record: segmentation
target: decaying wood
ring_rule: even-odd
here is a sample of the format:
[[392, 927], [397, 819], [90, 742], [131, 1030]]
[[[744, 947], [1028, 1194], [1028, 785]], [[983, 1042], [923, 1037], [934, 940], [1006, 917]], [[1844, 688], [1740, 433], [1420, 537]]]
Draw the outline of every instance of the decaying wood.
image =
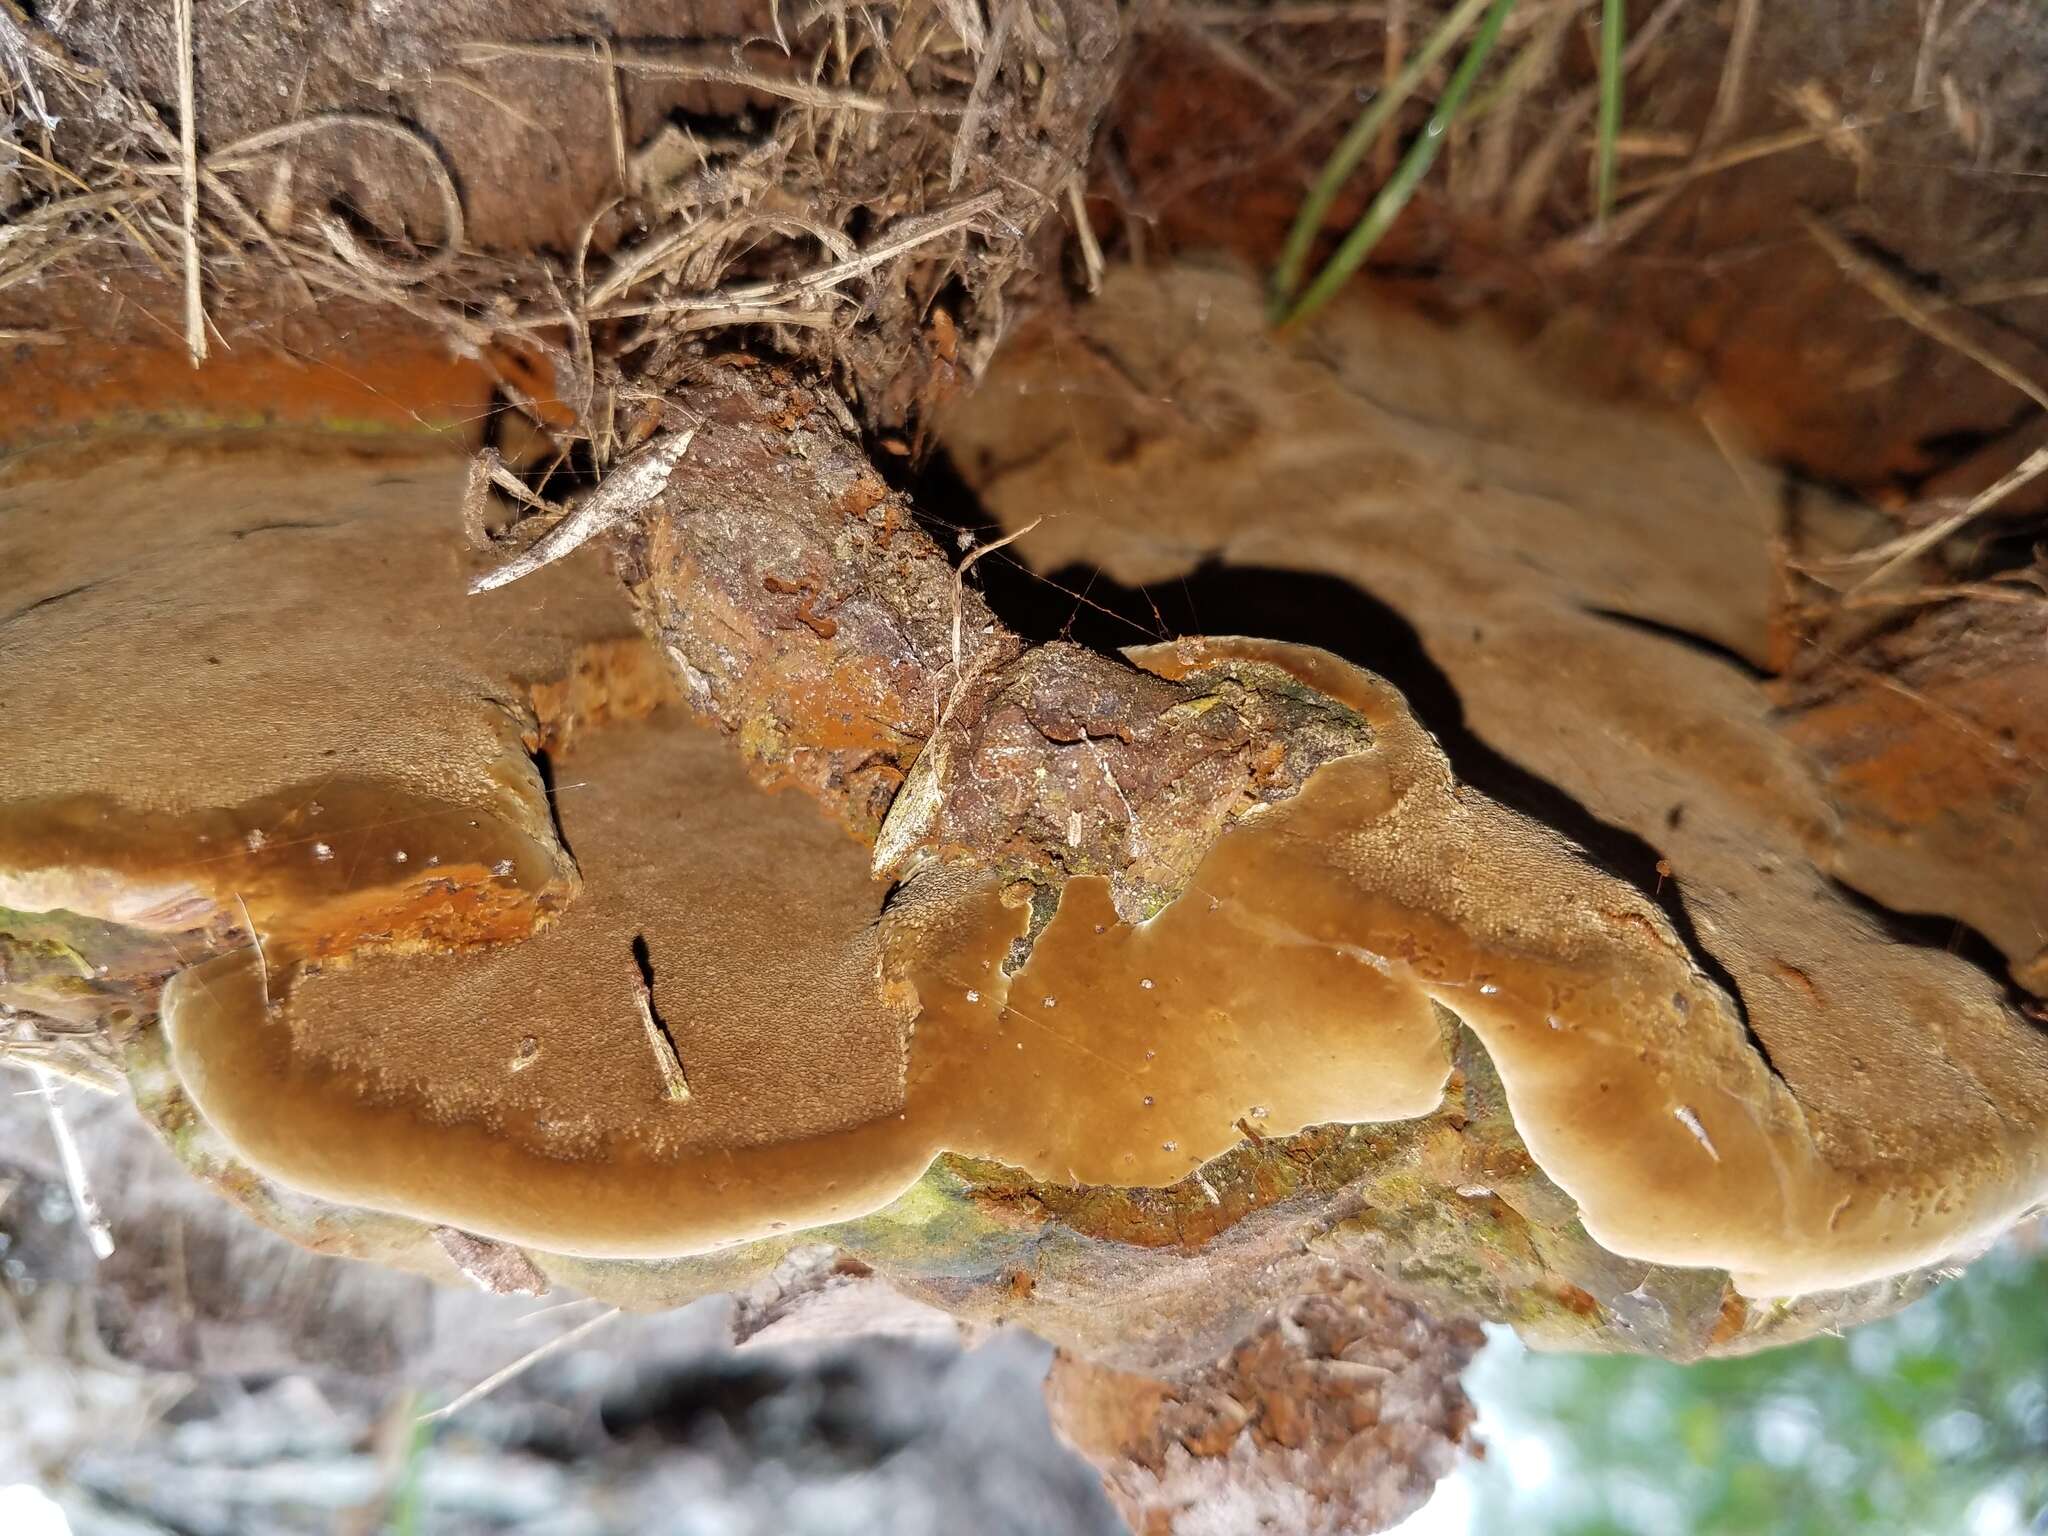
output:
[[703, 425], [626, 541], [625, 568], [646, 623], [697, 709], [731, 729], [764, 778], [800, 785], [876, 849], [877, 870], [900, 877], [923, 858], [963, 849], [1028, 879], [1109, 874], [1127, 912], [1151, 911], [1176, 892], [1226, 820], [1250, 803], [1287, 798], [1317, 763], [1358, 747], [1369, 735], [1353, 715], [1310, 691], [1246, 673], [1218, 686], [1172, 683], [1073, 644], [1029, 648], [1000, 622], [872, 467], [823, 387], [767, 367], [721, 366], [698, 379], [688, 396]]
[[1418, 1509], [1459, 1457], [1476, 1415], [1457, 1380], [1484, 1337], [1469, 1321], [1439, 1322], [1367, 1274], [1328, 1264], [1314, 1278], [1315, 1290], [1284, 1302], [1275, 1315], [1224, 1356], [1203, 1368], [1164, 1379], [1094, 1365], [1062, 1351], [1045, 1387], [1057, 1429], [1101, 1471], [1105, 1490], [1135, 1531], [1151, 1536], [1193, 1536], [1209, 1530], [1218, 1499], [1227, 1497], [1252, 1529], [1291, 1530], [1309, 1536], [1387, 1529]]

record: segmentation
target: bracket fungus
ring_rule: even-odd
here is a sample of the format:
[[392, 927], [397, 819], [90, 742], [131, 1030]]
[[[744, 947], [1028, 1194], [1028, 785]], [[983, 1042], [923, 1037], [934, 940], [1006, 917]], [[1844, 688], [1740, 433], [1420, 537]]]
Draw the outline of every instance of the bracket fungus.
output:
[[19, 455], [0, 487], [0, 605], [0, 719], [37, 748], [11, 757], [0, 812], [0, 908], [54, 911], [172, 939], [193, 959], [231, 932], [340, 954], [366, 943], [472, 943], [530, 926], [527, 908], [568, 901], [575, 871], [554, 843], [542, 780], [526, 748], [518, 678], [566, 672], [578, 646], [630, 633], [630, 619], [594, 572], [561, 573], [532, 595], [542, 617], [513, 627], [465, 606], [460, 547], [423, 534], [446, 524], [440, 473], [411, 452], [305, 442], [301, 459], [230, 440], [201, 448], [171, 440], [89, 460], [53, 449]]
[[[1674, 861], [1699, 912], [1697, 936], [1567, 836], [1469, 786], [1394, 685], [1324, 649], [1255, 639], [1188, 639], [1109, 656], [1009, 632], [871, 467], [824, 391], [768, 368], [724, 366], [695, 387], [692, 438], [606, 542], [622, 589], [590, 550], [468, 597], [485, 562], [457, 537], [460, 465], [332, 449], [327, 480], [291, 478], [255, 450], [234, 466], [239, 499], [167, 522], [136, 496], [135, 466], [15, 472], [1, 661], [11, 724], [68, 750], [43, 754], [0, 806], [0, 940], [22, 952], [30, 913], [171, 946], [131, 977], [119, 1035], [139, 1100], [189, 1160], [294, 1236], [388, 1256], [446, 1273], [449, 1231], [522, 1249], [535, 1277], [625, 1299], [674, 1301], [766, 1271], [802, 1232], [961, 1312], [1023, 1316], [1089, 1353], [1162, 1358], [1236, 1338], [1263, 1294], [1331, 1258], [1401, 1271], [1401, 1244], [1443, 1243], [1458, 1303], [1557, 1336], [1542, 1307], [1584, 1317], [1598, 1342], [1701, 1353], [1877, 1310], [2048, 1193], [2048, 1043], [1980, 970], [1888, 939], [1829, 893], [1804, 851], [1827, 824], [1781, 745], [1687, 700], [1612, 705], [1645, 731], [1692, 707], [1686, 760], [1736, 764], [1719, 785], [1694, 785]], [[99, 508], [107, 536], [53, 558], [37, 533], [82, 500]], [[1518, 683], [1577, 655], [1526, 612]], [[219, 449], [160, 448], [162, 495], [218, 469]], [[76, 723], [78, 678], [125, 705]], [[1750, 1315], [1740, 1295], [1808, 1297], [1797, 1314]], [[1637, 1331], [1650, 1296], [1685, 1299], [1683, 1317]]]

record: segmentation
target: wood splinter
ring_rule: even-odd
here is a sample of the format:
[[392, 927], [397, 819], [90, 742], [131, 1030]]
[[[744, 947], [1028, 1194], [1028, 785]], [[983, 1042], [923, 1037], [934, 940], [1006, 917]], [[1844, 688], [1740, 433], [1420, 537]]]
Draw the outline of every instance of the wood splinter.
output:
[[[695, 436], [695, 427], [656, 438], [624, 459], [603, 482], [528, 549], [496, 569], [472, 579], [468, 590], [473, 596], [504, 586], [568, 555], [595, 536], [616, 527], [646, 507], [662, 490]], [[488, 463], [482, 473], [494, 483], [501, 483]], [[465, 512], [465, 521], [474, 529], [475, 515]]]
[[688, 1102], [692, 1096], [690, 1086], [676, 1044], [654, 1011], [651, 988], [643, 981], [635, 997], [643, 1028], [663, 1081], [665, 1098], [676, 1103]]

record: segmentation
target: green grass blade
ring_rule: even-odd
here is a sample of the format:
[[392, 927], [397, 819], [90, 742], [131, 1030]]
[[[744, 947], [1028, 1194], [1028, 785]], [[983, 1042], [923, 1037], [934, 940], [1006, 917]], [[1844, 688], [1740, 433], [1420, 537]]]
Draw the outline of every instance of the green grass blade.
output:
[[410, 1421], [407, 1440], [388, 1508], [386, 1527], [391, 1536], [426, 1536], [423, 1527], [424, 1493], [423, 1487], [424, 1461], [435, 1434], [435, 1425], [417, 1417], [423, 1405], [417, 1394], [408, 1392], [400, 1407], [401, 1421]]
[[1599, 89], [1595, 191], [1595, 227], [1605, 227], [1611, 209], [1615, 178], [1616, 146], [1622, 120], [1623, 84], [1622, 56], [1626, 23], [1624, 0], [1603, 0], [1599, 64]]
[[1272, 305], [1276, 318], [1299, 288], [1314, 240], [1333, 202], [1386, 125], [1415, 90], [1424, 76], [1471, 27], [1490, 0], [1460, 0], [1415, 56], [1368, 106], [1330, 155], [1296, 215], [1276, 269]]
[[1424, 130], [1326, 266], [1285, 316], [1283, 324], [1297, 323], [1327, 302], [1356, 272], [1405, 207], [1418, 184], [1427, 175], [1495, 43], [1516, 0], [1493, 0], [1493, 5], [1440, 98]]

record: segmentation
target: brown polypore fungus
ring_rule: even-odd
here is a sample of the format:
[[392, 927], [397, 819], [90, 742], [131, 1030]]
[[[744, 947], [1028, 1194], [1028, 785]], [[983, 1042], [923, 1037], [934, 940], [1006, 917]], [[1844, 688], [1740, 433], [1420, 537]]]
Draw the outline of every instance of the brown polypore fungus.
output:
[[[522, 947], [427, 965], [397, 960], [300, 978], [280, 1021], [269, 1019], [253, 959], [241, 955], [182, 977], [169, 989], [166, 1025], [194, 1099], [259, 1168], [301, 1189], [575, 1253], [663, 1254], [860, 1213], [907, 1187], [936, 1153], [949, 1150], [1084, 1184], [1169, 1184], [1238, 1140], [1248, 1115], [1273, 1134], [1320, 1122], [1406, 1119], [1435, 1107], [1449, 1066], [1441, 1017], [1461, 1018], [1489, 1048], [1530, 1151], [1609, 1250], [1665, 1264], [1726, 1266], [1750, 1294], [1793, 1294], [1851, 1284], [1937, 1260], [2012, 1220], [2048, 1183], [2048, 1047], [1981, 977], [1925, 975], [1926, 957], [1874, 942], [1865, 958], [1866, 998], [1941, 1020], [1943, 1050], [1888, 1042], [1889, 1017], [1847, 1041], [1875, 1091], [1793, 1090], [1752, 1045], [1742, 1017], [1641, 892], [1590, 867], [1561, 837], [1459, 785], [1393, 689], [1325, 654], [1257, 642], [1188, 641], [1136, 655], [1173, 681], [1201, 680], [1224, 658], [1282, 668], [1355, 712], [1371, 732], [1364, 746], [1315, 770], [1298, 796], [1240, 819], [1193, 869], [1183, 894], [1145, 921], [1121, 920], [1102, 876], [1071, 877], [1042, 928], [996, 876], [941, 863], [912, 882], [879, 922], [880, 966], [902, 1006], [892, 1033], [868, 987], [873, 895], [849, 872], [846, 901], [818, 927], [804, 920], [804, 890], [829, 864], [801, 846], [741, 874], [774, 838], [741, 781], [708, 819], [583, 834], [571, 801], [563, 824], [590, 880], [612, 887]], [[675, 914], [651, 934], [697, 936], [675, 1002], [655, 1001], [692, 1073], [688, 1100], [666, 1099], [641, 1032], [627, 945], [660, 899]], [[669, 743], [641, 749], [679, 777], [619, 803], [672, 803], [717, 781], [717, 741], [691, 763]], [[719, 961], [738, 946], [771, 987], [750, 994]], [[830, 1051], [884, 1071], [863, 1076], [842, 1064], [798, 1085], [793, 1074]], [[374, 1024], [420, 993], [448, 1003], [381, 1033]], [[380, 1085], [408, 1068], [420, 1086], [410, 1103]], [[890, 1092], [908, 1033], [908, 1071], [900, 1108]], [[552, 1069], [556, 1036], [573, 1043], [573, 1068]], [[539, 1052], [525, 1084], [518, 1046], [529, 1038]], [[1837, 1024], [1816, 996], [1802, 1024]], [[534, 1120], [535, 1147], [505, 1128]], [[591, 786], [618, 794], [597, 764]]]
[[[1461, 1024], [1483, 1043], [1550, 1197], [1616, 1256], [1730, 1270], [1750, 1294], [1797, 1294], [1897, 1274], [1966, 1250], [2048, 1191], [2048, 1044], [1971, 965], [1893, 943], [1825, 891], [1802, 851], [1825, 828], [1789, 751], [1754, 736], [1743, 698], [1712, 673], [1700, 699], [1634, 700], [1620, 677], [1579, 678], [1558, 708], [1612, 695], [1618, 720], [1687, 719], [1693, 755], [1739, 765], [1722, 788], [1694, 784], [1672, 844], [1710, 959], [1646, 892], [1596, 866], [1565, 836], [1467, 787], [1391, 685], [1322, 650], [1254, 640], [1187, 640], [1110, 659], [1064, 644], [1031, 649], [1004, 629], [871, 469], [824, 391], [763, 368], [718, 367], [691, 396], [695, 426], [613, 552], [675, 686], [669, 697], [588, 554], [472, 599], [459, 595], [484, 564], [457, 545], [455, 471], [411, 466], [371, 505], [249, 475], [248, 500], [177, 527], [153, 563], [37, 574], [5, 633], [9, 684], [38, 740], [77, 739], [65, 687], [115, 634], [149, 657], [122, 684], [147, 700], [70, 767], [51, 764], [0, 812], [0, 875], [20, 900], [195, 941], [163, 997], [163, 1034], [184, 1093], [248, 1168], [290, 1189], [560, 1255], [670, 1257], [876, 1212], [947, 1152], [1071, 1189], [1197, 1188], [1220, 1213], [1210, 1162], [1318, 1125], [1417, 1120], [1443, 1102]], [[1521, 685], [1572, 653], [1532, 602], [1514, 608]], [[187, 776], [137, 790], [115, 770], [180, 730], [192, 734]], [[18, 490], [31, 532], [62, 514], [60, 493]], [[1439, 579], [1430, 536], [1406, 541], [1413, 584]]]
[[[1762, 666], [1774, 653], [1774, 529], [1760, 511], [1764, 470], [1731, 462], [1679, 423], [1573, 398], [1479, 327], [1451, 333], [1383, 306], [1333, 311], [1312, 338], [1273, 339], [1243, 275], [1186, 267], [1165, 274], [1114, 274], [1104, 301], [1019, 342], [951, 427], [951, 446], [1001, 522], [1022, 529], [1047, 505], [1091, 505], [1098, 515], [1047, 522], [1016, 547], [1041, 566], [1086, 559], [1122, 582], [1169, 581], [1206, 558], [1350, 578], [1399, 608], [1458, 692], [1470, 730], [1648, 848], [1636, 877], [1672, 887], [1698, 934], [1694, 956], [1628, 886], [1576, 873], [1554, 886], [1527, 827], [1462, 791], [1428, 796], [1446, 809], [1437, 855], [1444, 914], [1540, 984], [1530, 996], [1480, 966], [1452, 1006], [1487, 1043], [1536, 1160], [1579, 1201], [1588, 1230], [1617, 1253], [1733, 1267], [1745, 1289], [1767, 1292], [1846, 1282], [1969, 1244], [2042, 1196], [2044, 1037], [1992, 974], [1940, 949], [1903, 943], [1833, 882], [1871, 870], [1869, 816], [1846, 821], [1807, 757], [1781, 733], [1766, 690], [1722, 651]], [[1559, 961], [1605, 972], [1612, 991], [1595, 1015], [1542, 1005]], [[2026, 882], [1977, 890], [1977, 911], [2002, 906], [2016, 964], [2030, 959]], [[1804, 538], [1855, 537], [1855, 509], [1809, 498], [1796, 522]], [[1058, 406], [1076, 356], [1105, 368], [1084, 420]], [[1386, 859], [1426, 861], [1425, 817], [1412, 817]], [[1398, 401], [1379, 387], [1398, 371]]]
[[425, 948], [521, 934], [574, 893], [574, 867], [554, 839], [545, 787], [524, 742], [534, 725], [522, 682], [569, 672], [578, 647], [630, 634], [630, 621], [598, 571], [564, 569], [541, 578], [525, 621], [511, 626], [468, 603], [463, 550], [446, 536], [447, 469], [414, 450], [305, 441], [296, 460], [228, 439], [203, 447], [166, 440], [89, 458], [46, 449], [10, 463], [1, 524], [0, 725], [32, 748], [11, 756], [0, 814], [0, 908], [57, 911], [163, 938], [189, 963], [235, 936], [343, 955], [365, 944]]

